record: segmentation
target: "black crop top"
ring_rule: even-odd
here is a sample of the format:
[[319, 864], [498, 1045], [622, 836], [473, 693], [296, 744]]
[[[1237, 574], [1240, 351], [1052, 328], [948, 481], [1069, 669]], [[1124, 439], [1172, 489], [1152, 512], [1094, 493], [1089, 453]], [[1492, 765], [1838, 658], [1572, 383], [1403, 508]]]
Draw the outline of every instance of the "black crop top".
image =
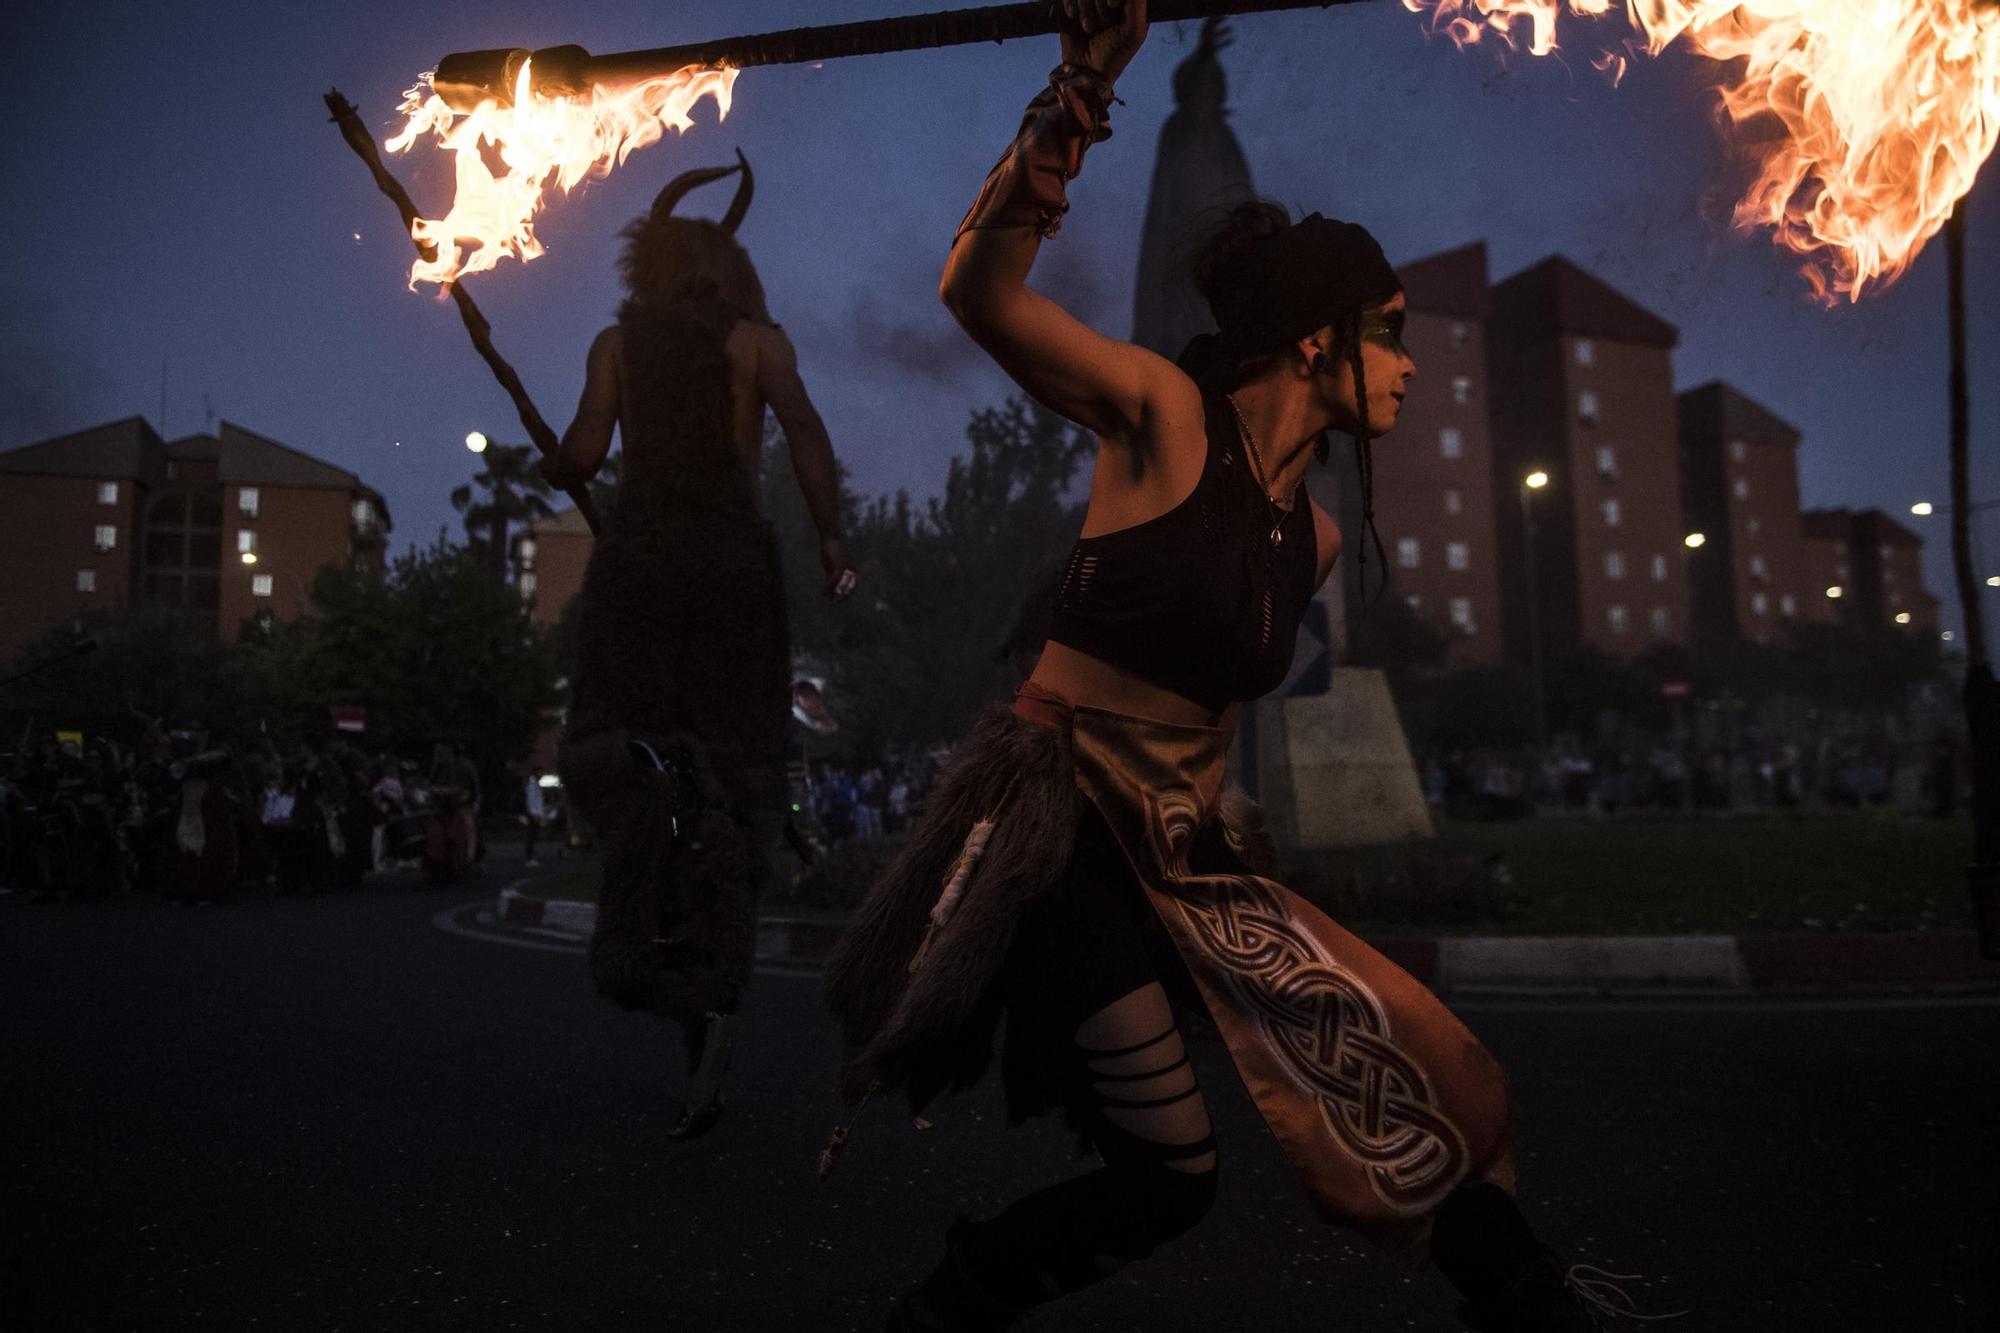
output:
[[1230, 702], [1256, 699], [1281, 684], [1291, 665], [1299, 623], [1316, 587], [1317, 541], [1311, 505], [1301, 485], [1278, 526], [1283, 541], [1272, 543], [1273, 514], [1243, 448], [1234, 411], [1224, 397], [1205, 399], [1207, 452], [1201, 477], [1186, 500], [1162, 515], [1118, 531], [1077, 540], [1056, 595], [1050, 639], [1124, 670], [1218, 713]]

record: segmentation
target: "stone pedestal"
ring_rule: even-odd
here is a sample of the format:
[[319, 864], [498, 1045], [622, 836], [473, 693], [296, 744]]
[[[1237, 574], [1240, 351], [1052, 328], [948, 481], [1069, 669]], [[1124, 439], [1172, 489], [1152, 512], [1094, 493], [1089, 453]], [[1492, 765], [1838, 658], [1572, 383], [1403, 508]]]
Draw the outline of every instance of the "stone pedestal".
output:
[[1246, 711], [1238, 746], [1243, 765], [1242, 779], [1262, 803], [1272, 833], [1281, 849], [1345, 847], [1432, 836], [1434, 831], [1409, 748], [1385, 676], [1375, 669], [1342, 668], [1332, 671], [1329, 688], [1320, 693], [1269, 699]]

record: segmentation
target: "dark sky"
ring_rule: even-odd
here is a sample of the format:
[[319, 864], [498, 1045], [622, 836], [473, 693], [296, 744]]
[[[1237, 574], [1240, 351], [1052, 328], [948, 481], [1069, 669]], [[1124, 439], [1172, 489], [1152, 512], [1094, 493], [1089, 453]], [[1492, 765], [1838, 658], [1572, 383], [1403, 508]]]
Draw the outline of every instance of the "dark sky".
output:
[[[699, 0], [564, 7], [518, 2], [273, 4], [5, 5], [0, 245], [0, 448], [134, 413], [158, 420], [164, 362], [169, 437], [204, 428], [210, 412], [348, 467], [388, 495], [402, 543], [457, 525], [445, 495], [472, 470], [465, 431], [522, 438], [507, 401], [475, 358], [450, 307], [403, 287], [411, 246], [326, 117], [319, 94], [337, 85], [386, 136], [403, 89], [448, 50], [577, 42], [598, 52], [942, 7], [946, 0]], [[1799, 462], [1808, 505], [1876, 505], [1902, 515], [1913, 499], [1945, 497], [1945, 257], [1935, 242], [1899, 286], [1858, 306], [1821, 310], [1770, 243], [1710, 225], [1726, 166], [1703, 91], [1712, 67], [1670, 55], [1611, 90], [1586, 64], [1455, 52], [1395, 3], [1242, 19], [1227, 58], [1236, 126], [1264, 194], [1366, 223], [1400, 261], [1485, 238], [1500, 278], [1559, 250], [1680, 327], [1679, 384], [1724, 377], [1806, 432]], [[749, 153], [761, 188], [743, 234], [856, 482], [866, 491], [937, 486], [971, 409], [997, 401], [1009, 387], [947, 320], [933, 293], [952, 230], [1055, 56], [1054, 39], [743, 74], [733, 114], [719, 127], [705, 103], [693, 133], [655, 146], [543, 216], [547, 257], [469, 283], [540, 406], [560, 431], [575, 404], [587, 341], [615, 312], [614, 236], [673, 171]], [[1169, 76], [1194, 34], [1161, 26], [1121, 85], [1116, 138], [1092, 152], [1063, 236], [1045, 249], [1041, 271], [1078, 313], [1119, 336], [1129, 332], [1131, 283], [1157, 129], [1171, 107]], [[1976, 496], [2000, 496], [2000, 174], [1989, 164], [1973, 202], [1970, 252]], [[391, 160], [424, 207], [441, 211], [450, 183], [441, 163]], [[1952, 600], [1940, 518], [1926, 522], [1929, 586]], [[1986, 516], [1988, 563], [2000, 572], [2000, 522]], [[719, 212], [727, 186], [694, 207]]]

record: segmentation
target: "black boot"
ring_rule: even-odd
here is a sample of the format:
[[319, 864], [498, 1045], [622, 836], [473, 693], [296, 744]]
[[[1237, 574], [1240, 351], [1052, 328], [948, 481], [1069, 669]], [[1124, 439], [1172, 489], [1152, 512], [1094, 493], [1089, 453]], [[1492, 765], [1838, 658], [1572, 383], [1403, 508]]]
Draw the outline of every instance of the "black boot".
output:
[[1494, 1184], [1484, 1182], [1456, 1189], [1439, 1209], [1432, 1233], [1432, 1261], [1467, 1299], [1457, 1312], [1469, 1327], [1488, 1333], [1593, 1333], [1602, 1327], [1585, 1306], [1574, 1298], [1563, 1274], [1531, 1230], [1512, 1196]]
[[885, 1326], [885, 1333], [998, 1333], [1017, 1321], [1031, 1306], [1003, 1299], [976, 1275], [968, 1250], [976, 1225], [960, 1215], [947, 1232], [945, 1256], [934, 1271], [899, 1298]]
[[1580, 1264], [1566, 1273], [1531, 1231], [1512, 1196], [1488, 1182], [1454, 1190], [1439, 1210], [1432, 1233], [1432, 1260], [1467, 1299], [1457, 1312], [1469, 1327], [1484, 1333], [1607, 1333], [1606, 1317], [1613, 1316], [1651, 1322], [1675, 1318], [1687, 1312], [1646, 1315], [1618, 1284], [1630, 1275], [1609, 1274]]
[[1518, 1274], [1513, 1282], [1477, 1303], [1469, 1301], [1459, 1306], [1458, 1315], [1471, 1329], [1484, 1333], [1606, 1333], [1606, 1325], [1595, 1316], [1589, 1304], [1579, 1298], [1557, 1266], [1545, 1256]]

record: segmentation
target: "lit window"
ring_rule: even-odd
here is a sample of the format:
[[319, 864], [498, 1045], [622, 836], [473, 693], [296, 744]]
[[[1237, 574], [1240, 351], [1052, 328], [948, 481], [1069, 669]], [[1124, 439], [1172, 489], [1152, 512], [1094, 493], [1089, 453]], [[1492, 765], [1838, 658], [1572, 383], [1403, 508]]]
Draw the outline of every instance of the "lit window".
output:
[[1599, 447], [1596, 452], [1597, 468], [1600, 476], [1607, 479], [1617, 477], [1617, 461], [1614, 447], [1608, 445]]
[[1768, 571], [1765, 559], [1760, 555], [1753, 555], [1749, 562], [1749, 570], [1752, 576], [1759, 579], [1768, 578]]
[[108, 481], [99, 483], [97, 495], [99, 503], [105, 505], [115, 505], [118, 501], [118, 483], [114, 481]]
[[353, 525], [364, 532], [372, 531], [376, 525], [376, 511], [371, 502], [365, 499], [358, 499], [353, 503], [351, 511]]
[[1596, 392], [1591, 390], [1582, 390], [1578, 396], [1577, 411], [1579, 419], [1586, 423], [1596, 423], [1599, 419], [1599, 401]]
[[1595, 350], [1594, 341], [1590, 339], [1577, 339], [1574, 345], [1575, 364], [1585, 367], [1593, 366], [1595, 362]]
[[1449, 515], [1457, 515], [1462, 513], [1462, 493], [1456, 489], [1446, 489], [1444, 493], [1444, 510]]
[[1734, 480], [1732, 489], [1735, 496], [1738, 500], [1748, 500], [1750, 493], [1750, 486], [1747, 478], [1739, 477]]
[[243, 515], [249, 517], [256, 517], [259, 513], [260, 496], [259, 489], [255, 487], [243, 487], [238, 492], [239, 512]]
[[1760, 592], [1753, 594], [1751, 600], [1751, 608], [1754, 615], [1763, 616], [1769, 614], [1769, 600], [1766, 594]]
[[94, 531], [94, 541], [96, 550], [100, 552], [107, 552], [115, 549], [117, 542], [117, 530], [115, 526], [109, 525], [96, 525]]
[[239, 529], [237, 550], [241, 553], [255, 552], [257, 548], [256, 534], [253, 530]]
[[1461, 375], [1453, 377], [1452, 384], [1452, 393], [1454, 402], [1461, 404], [1470, 403], [1472, 394], [1472, 379], [1468, 376]]
[[1415, 594], [1409, 594], [1405, 598], [1406, 605], [1413, 611], [1420, 611], [1422, 604], [1421, 597]]
[[1615, 634], [1624, 634], [1628, 628], [1628, 617], [1626, 608], [1621, 605], [1613, 605], [1607, 608], [1607, 620], [1610, 631]]
[[1746, 454], [1746, 444], [1741, 440], [1731, 440], [1729, 447], [1731, 460], [1739, 462], [1744, 461]]
[[1453, 350], [1462, 350], [1469, 340], [1470, 329], [1466, 323], [1454, 320], [1449, 327], [1449, 335], [1450, 345]]
[[179, 479], [179, 466], [178, 462], [169, 460], [165, 466], [165, 478], [170, 481]]
[[1607, 526], [1614, 527], [1619, 526], [1621, 521], [1621, 513], [1619, 501], [1614, 498], [1605, 500], [1602, 505], [1604, 521]]
[[79, 570], [76, 574], [76, 590], [80, 592], [93, 592], [96, 588], [96, 572], [92, 570]]
[[1780, 598], [1780, 611], [1783, 616], [1790, 617], [1796, 615], [1796, 600], [1794, 596], [1787, 594]]
[[1449, 600], [1449, 615], [1451, 624], [1457, 629], [1466, 634], [1476, 633], [1476, 628], [1473, 620], [1471, 599], [1463, 597], [1456, 597]]
[[1746, 532], [1751, 536], [1755, 536], [1760, 532], [1761, 526], [1761, 520], [1756, 517], [1751, 517], [1746, 520]]
[[1468, 570], [1470, 565], [1469, 544], [1461, 542], [1452, 542], [1447, 544], [1447, 565], [1449, 569], [1460, 571]]
[[1667, 557], [1662, 554], [1654, 554], [1651, 559], [1651, 575], [1654, 582], [1665, 582], [1668, 575]]
[[1652, 630], [1657, 635], [1663, 636], [1669, 633], [1669, 614], [1666, 608], [1656, 607], [1651, 612], [1649, 617]]
[[1625, 568], [1622, 553], [1617, 551], [1610, 551], [1605, 554], [1604, 563], [1606, 578], [1619, 579], [1624, 578]]
[[520, 593], [524, 598], [531, 597], [535, 594], [538, 582], [537, 575], [532, 572], [524, 572], [519, 576], [518, 583]]
[[252, 577], [252, 595], [259, 598], [267, 598], [273, 595], [273, 576], [268, 574], [257, 574]]
[[1454, 459], [1462, 457], [1462, 432], [1457, 427], [1445, 427], [1440, 430], [1439, 439], [1442, 458]]
[[1398, 562], [1400, 567], [1408, 569], [1417, 568], [1420, 563], [1420, 544], [1417, 538], [1401, 538], [1398, 543]]

